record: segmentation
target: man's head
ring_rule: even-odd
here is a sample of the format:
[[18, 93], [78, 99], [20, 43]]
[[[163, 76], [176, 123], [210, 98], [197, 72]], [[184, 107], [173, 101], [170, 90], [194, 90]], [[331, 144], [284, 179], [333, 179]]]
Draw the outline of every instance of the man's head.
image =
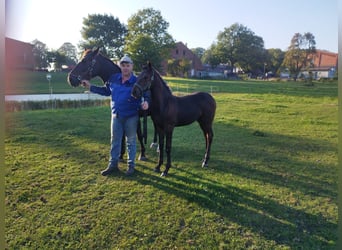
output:
[[123, 76], [130, 76], [131, 72], [132, 74], [133, 68], [133, 62], [131, 58], [127, 55], [124, 55], [120, 60], [120, 66]]

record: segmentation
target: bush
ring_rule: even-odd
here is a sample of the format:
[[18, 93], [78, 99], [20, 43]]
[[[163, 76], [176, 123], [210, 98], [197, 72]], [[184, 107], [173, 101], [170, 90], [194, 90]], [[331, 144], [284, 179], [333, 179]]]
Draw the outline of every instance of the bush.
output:
[[59, 100], [37, 101], [25, 101], [21, 102], [15, 101], [6, 101], [5, 104], [5, 111], [8, 112], [13, 112], [29, 110], [33, 110], [54, 109], [79, 108], [97, 106], [109, 106], [110, 100], [103, 100], [99, 99], [97, 100]]

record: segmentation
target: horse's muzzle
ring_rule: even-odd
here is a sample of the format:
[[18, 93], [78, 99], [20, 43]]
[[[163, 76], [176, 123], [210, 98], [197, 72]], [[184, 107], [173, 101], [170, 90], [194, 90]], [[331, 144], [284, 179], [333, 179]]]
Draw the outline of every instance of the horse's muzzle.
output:
[[140, 88], [136, 85], [134, 85], [132, 89], [131, 95], [136, 99], [137, 99], [141, 98], [142, 94], [142, 92], [141, 88]]
[[76, 75], [69, 74], [67, 78], [69, 84], [73, 87], [78, 87], [81, 83], [81, 81], [80, 76], [76, 76]]

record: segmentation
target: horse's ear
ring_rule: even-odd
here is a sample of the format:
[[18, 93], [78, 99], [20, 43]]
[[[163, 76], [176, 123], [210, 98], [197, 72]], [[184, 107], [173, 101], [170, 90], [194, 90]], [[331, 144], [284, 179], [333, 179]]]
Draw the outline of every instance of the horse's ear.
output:
[[150, 61], [148, 61], [147, 64], [149, 69], [151, 70], [152, 69], [152, 65]]

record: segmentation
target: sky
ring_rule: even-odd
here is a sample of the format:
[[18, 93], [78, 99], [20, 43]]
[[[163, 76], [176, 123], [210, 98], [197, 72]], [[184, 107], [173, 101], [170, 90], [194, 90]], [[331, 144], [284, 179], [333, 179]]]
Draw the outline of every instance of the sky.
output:
[[239, 23], [250, 29], [254, 34], [263, 38], [266, 49], [277, 48], [286, 51], [294, 34], [310, 32], [315, 36], [316, 48], [338, 53], [338, 0], [245, 0], [241, 1], [223, 0], [200, 1], [195, 0], [90, 0], [6, 0], [5, 36], [25, 42], [31, 42], [36, 39], [46, 44], [49, 49], [58, 49], [65, 41], [77, 46], [82, 39], [80, 32], [83, 26], [82, 21], [90, 14], [106, 14], [111, 15], [119, 19], [121, 23], [127, 24], [127, 20], [141, 9], [150, 8], [160, 11], [162, 16], [169, 24], [168, 32], [172, 35], [176, 42], [181, 41], [190, 49], [199, 47], [207, 49], [216, 41], [218, 34], [235, 23]]

